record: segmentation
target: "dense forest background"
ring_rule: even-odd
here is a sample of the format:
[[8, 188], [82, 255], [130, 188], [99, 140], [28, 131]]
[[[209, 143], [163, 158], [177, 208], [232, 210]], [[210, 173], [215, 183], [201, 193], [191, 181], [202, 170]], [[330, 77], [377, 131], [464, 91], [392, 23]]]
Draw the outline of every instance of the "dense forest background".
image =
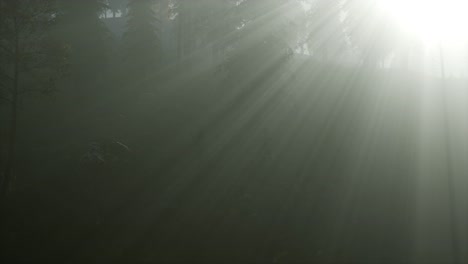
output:
[[[0, 0], [0, 262], [105, 263], [109, 262], [148, 263], [427, 263], [464, 263], [468, 255], [465, 206], [467, 141], [464, 129], [468, 124], [464, 108], [467, 82], [460, 73], [446, 68], [441, 57], [426, 59], [424, 44], [393, 25], [372, 0]], [[442, 87], [450, 87], [450, 93], [444, 93]]]

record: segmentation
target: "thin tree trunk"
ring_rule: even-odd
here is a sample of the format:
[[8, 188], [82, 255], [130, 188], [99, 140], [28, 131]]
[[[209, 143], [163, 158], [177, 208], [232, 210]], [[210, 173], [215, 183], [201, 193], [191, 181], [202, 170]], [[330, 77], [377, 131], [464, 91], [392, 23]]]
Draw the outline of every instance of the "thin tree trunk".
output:
[[15, 32], [15, 43], [14, 74], [12, 96], [10, 122], [10, 132], [8, 140], [7, 158], [6, 159], [4, 177], [1, 188], [0, 193], [0, 198], [6, 197], [12, 183], [13, 175], [13, 169], [15, 161], [15, 154], [17, 131], [18, 102], [19, 96], [18, 91], [19, 69], [20, 56], [19, 55], [19, 39], [17, 27], [17, 21], [15, 18], [14, 22]]
[[456, 263], [463, 263], [462, 250], [460, 246], [460, 236], [459, 234], [460, 230], [458, 220], [456, 192], [456, 184], [454, 176], [452, 157], [451, 137], [450, 118], [449, 111], [448, 92], [446, 82], [446, 74], [442, 43], [439, 43], [440, 74], [441, 74], [442, 85], [441, 90], [442, 96], [444, 125], [445, 129], [445, 143], [446, 159], [448, 187], [450, 220], [451, 242], [453, 253], [453, 261]]
[[180, 71], [180, 69], [182, 64], [183, 48], [183, 43], [182, 45], [183, 39], [182, 40], [183, 34], [183, 17], [185, 14], [184, 15], [180, 8], [178, 11], [177, 31], [177, 65]]

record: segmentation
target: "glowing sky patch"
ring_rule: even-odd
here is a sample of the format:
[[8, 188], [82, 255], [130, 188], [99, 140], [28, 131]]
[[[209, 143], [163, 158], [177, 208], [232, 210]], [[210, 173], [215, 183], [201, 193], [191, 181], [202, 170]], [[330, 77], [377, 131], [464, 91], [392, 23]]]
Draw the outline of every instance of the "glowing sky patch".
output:
[[402, 29], [411, 34], [415, 35], [427, 42], [459, 43], [468, 41], [468, 0], [378, 0], [379, 4]]

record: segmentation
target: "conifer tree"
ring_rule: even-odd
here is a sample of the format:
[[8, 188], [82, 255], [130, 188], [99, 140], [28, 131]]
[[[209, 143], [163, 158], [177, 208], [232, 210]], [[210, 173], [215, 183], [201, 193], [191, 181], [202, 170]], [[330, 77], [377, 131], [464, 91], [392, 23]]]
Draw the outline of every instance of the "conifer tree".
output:
[[228, 67], [232, 71], [237, 71], [252, 70], [244, 66], [247, 65], [258, 70], [262, 68], [275, 68], [281, 64], [291, 56], [295, 43], [288, 42], [297, 37], [293, 36], [297, 33], [298, 25], [294, 23], [294, 20], [303, 10], [296, 1], [270, 0], [246, 0], [238, 4], [236, 13], [238, 14], [235, 38], [231, 40], [233, 49], [229, 57]]
[[171, 12], [174, 14], [176, 25], [177, 45], [178, 61], [185, 59], [198, 49], [203, 48], [212, 43], [214, 49], [221, 49], [223, 38], [234, 30], [235, 26], [232, 20], [232, 11], [235, 6], [235, 1], [229, 0], [200, 0], [196, 1], [186, 0], [173, 0]]
[[160, 61], [161, 53], [161, 47], [158, 29], [159, 21], [156, 15], [155, 9], [156, 7], [156, 1], [152, 0], [129, 0], [127, 19], [127, 29], [123, 37], [123, 47], [124, 65], [127, 65], [129, 75], [141, 76], [156, 70]]
[[107, 68], [111, 50], [111, 35], [100, 17], [106, 8], [103, 0], [60, 0], [60, 11], [57, 16], [58, 24], [56, 31], [58, 37], [70, 47], [70, 72], [73, 83], [75, 83], [78, 89], [82, 91], [86, 94], [92, 91], [85, 91], [92, 88], [92, 83], [96, 83], [96, 80], [102, 77]]
[[116, 17], [116, 14], [120, 12], [123, 16], [124, 14], [125, 16], [128, 3], [128, 0], [107, 0], [107, 4], [114, 18]]
[[20, 109], [19, 105], [22, 97], [26, 94], [36, 92], [46, 94], [53, 91], [55, 81], [64, 60], [62, 56], [61, 47], [51, 40], [49, 31], [55, 20], [53, 15], [56, 11], [53, 0], [0, 0], [0, 100], [9, 104], [10, 108], [8, 115], [9, 122], [0, 124], [8, 128], [8, 134], [5, 151], [0, 151], [0, 199], [4, 198], [12, 185], [14, 178], [14, 169], [16, 162], [16, 150]]
[[307, 14], [307, 25], [306, 38], [305, 42], [310, 53], [321, 58], [321, 59], [328, 60], [341, 55], [347, 48], [346, 35], [345, 35], [343, 23], [341, 23], [341, 1], [337, 0], [315, 0]]

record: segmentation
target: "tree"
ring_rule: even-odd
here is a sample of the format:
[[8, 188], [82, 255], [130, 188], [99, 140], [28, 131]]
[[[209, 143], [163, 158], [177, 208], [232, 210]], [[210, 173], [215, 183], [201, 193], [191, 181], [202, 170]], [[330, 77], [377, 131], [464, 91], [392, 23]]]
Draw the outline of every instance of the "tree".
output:
[[176, 19], [177, 27], [176, 25], [177, 45], [177, 58], [179, 65], [181, 64], [183, 59], [189, 55], [190, 55], [193, 50], [194, 45], [196, 41], [194, 41], [194, 24], [195, 26], [194, 16], [195, 10], [197, 6], [193, 1], [187, 0], [176, 0], [174, 3], [172, 12], [174, 12]]
[[116, 14], [120, 12], [123, 16], [126, 15], [126, 11], [128, 3], [128, 0], [107, 0], [107, 4], [110, 10], [112, 11], [114, 19], [116, 16]]
[[237, 1], [231, 0], [201, 0], [197, 1], [183, 0], [173, 0], [171, 10], [176, 26], [177, 59], [180, 64], [188, 58], [199, 51], [205, 49], [205, 51], [211, 50], [211, 56], [218, 60], [226, 46], [229, 39], [227, 36], [235, 30], [235, 24], [233, 20], [233, 10], [235, 9]]
[[156, 16], [154, 0], [130, 0], [128, 7], [127, 24], [127, 30], [124, 34], [123, 39], [123, 43], [124, 65], [128, 66], [127, 70], [132, 76], [137, 75], [144, 75], [156, 69], [160, 61], [161, 53], [161, 46], [158, 31], [158, 19]]
[[231, 50], [228, 61], [228, 67], [231, 72], [253, 72], [268, 68], [274, 68], [282, 63], [293, 54], [294, 49], [298, 46], [298, 40], [299, 26], [296, 22], [297, 17], [304, 11], [296, 1], [266, 0], [246, 0], [238, 4], [236, 12], [237, 16], [237, 29], [234, 35], [231, 39]]
[[346, 34], [345, 36], [343, 25], [341, 22], [341, 1], [337, 0], [315, 0], [312, 4], [310, 10], [308, 11], [307, 18], [305, 42], [309, 50], [314, 56], [317, 55], [323, 59], [328, 60], [340, 55], [347, 49]]
[[7, 146], [7, 156], [1, 182], [0, 197], [4, 197], [8, 192], [13, 180], [13, 172], [15, 161], [15, 154], [17, 139], [19, 103], [21, 96], [30, 92], [39, 92], [46, 93], [51, 91], [55, 79], [58, 73], [58, 64], [61, 60], [61, 52], [56, 52], [61, 46], [51, 42], [48, 31], [54, 22], [54, 16], [56, 12], [53, 0], [0, 0], [0, 58], [2, 62], [0, 66], [0, 86], [2, 98], [10, 104], [10, 115], [9, 132]]
[[112, 48], [111, 43], [111, 34], [101, 20], [100, 16], [106, 7], [103, 0], [59, 0], [59, 11], [57, 15], [57, 26], [54, 32], [58, 38], [69, 46], [70, 50], [70, 77], [73, 84], [81, 91], [82, 95], [87, 96], [92, 92], [93, 84], [97, 80], [101, 79], [107, 68]]

